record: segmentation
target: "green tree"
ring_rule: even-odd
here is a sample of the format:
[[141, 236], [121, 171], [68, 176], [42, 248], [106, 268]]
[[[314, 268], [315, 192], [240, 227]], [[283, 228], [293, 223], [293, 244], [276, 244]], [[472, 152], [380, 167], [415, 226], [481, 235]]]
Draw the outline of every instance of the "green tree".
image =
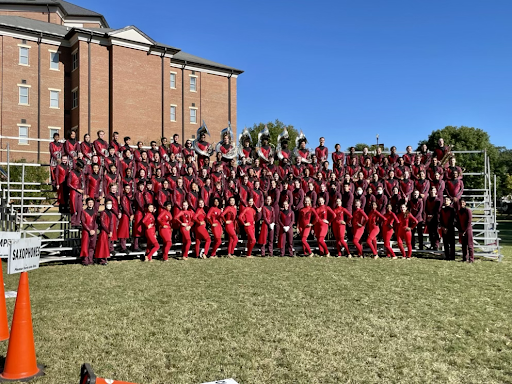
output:
[[[284, 127], [286, 126], [288, 130], [289, 138], [289, 150], [293, 150], [295, 147], [295, 140], [299, 133], [292, 125], [286, 125], [282, 122], [277, 119], [273, 122], [266, 123], [268, 129], [270, 133], [270, 143], [276, 146], [277, 142], [278, 135], [282, 133]], [[257, 124], [254, 124], [253, 127], [249, 128], [253, 145], [256, 146], [258, 139], [258, 134], [265, 128], [265, 123], [261, 123]], [[308, 138], [308, 145], [311, 144]]]
[[512, 193], [512, 175], [508, 174], [507, 174], [505, 178], [504, 186], [502, 195], [511, 195]]
[[[478, 128], [463, 126], [448, 126], [439, 130], [432, 131], [427, 140], [419, 141], [418, 148], [425, 143], [431, 151], [437, 147], [439, 138], [443, 138], [446, 145], [452, 145], [452, 151], [467, 151], [486, 150], [489, 157], [492, 173], [499, 157], [499, 149], [491, 143], [489, 134], [482, 129]], [[484, 172], [484, 157], [482, 153], [476, 154], [455, 154], [458, 165], [470, 173]], [[484, 188], [484, 178], [481, 176], [473, 176], [465, 175], [464, 180], [465, 188]]]

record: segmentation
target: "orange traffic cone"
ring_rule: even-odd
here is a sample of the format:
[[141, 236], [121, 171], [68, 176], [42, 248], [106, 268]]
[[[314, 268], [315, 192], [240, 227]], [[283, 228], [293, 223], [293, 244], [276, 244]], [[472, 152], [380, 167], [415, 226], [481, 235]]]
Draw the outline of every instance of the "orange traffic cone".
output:
[[84, 363], [81, 368], [80, 384], [135, 384], [122, 381], [118, 381], [109, 379], [97, 378], [93, 371], [91, 365]]
[[8, 346], [7, 354], [3, 371], [0, 375], [0, 381], [9, 381], [24, 380], [43, 375], [42, 367], [37, 365], [33, 333], [30, 299], [28, 276], [28, 272], [22, 272], [20, 277], [17, 296], [11, 328], [11, 335]]
[[9, 334], [7, 314], [4, 285], [3, 276], [3, 270], [2, 263], [0, 260], [0, 341], [3, 341], [9, 339]]

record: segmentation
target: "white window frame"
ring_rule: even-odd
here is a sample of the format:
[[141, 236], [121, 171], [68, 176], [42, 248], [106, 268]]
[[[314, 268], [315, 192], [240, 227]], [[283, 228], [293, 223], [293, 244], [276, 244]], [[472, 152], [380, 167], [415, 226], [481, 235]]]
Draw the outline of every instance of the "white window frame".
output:
[[[61, 90], [59, 89], [57, 89], [49, 88], [50, 96], [50, 108], [53, 109], [60, 109], [60, 94]], [[52, 106], [52, 93], [56, 93], [57, 95], [57, 106]]]
[[[190, 91], [193, 92], [197, 92], [197, 80], [198, 76], [194, 75], [189, 75], [190, 79]], [[192, 79], [196, 79], [194, 81], [194, 90], [192, 87]]]
[[[29, 52], [31, 47], [27, 45], [23, 44], [18, 44], [19, 50], [19, 57], [18, 64], [22, 66], [26, 66], [28, 67], [30, 66], [29, 61], [30, 54]], [[23, 49], [26, 49], [27, 55], [27, 63], [22, 63], [21, 60], [22, 56], [21, 54]]]
[[72, 90], [72, 110], [78, 107], [78, 97], [79, 99], [78, 91], [78, 87], [77, 87]]
[[[60, 52], [55, 50], [49, 50], [50, 56], [50, 70], [56, 71], [60, 71], [59, 61], [60, 57]], [[52, 56], [56, 54], [58, 59], [56, 63], [52, 60]], [[51, 66], [54, 65], [56, 64], [56, 68]]]
[[79, 55], [78, 48], [72, 52], [72, 72], [79, 68]]
[[[172, 122], [176, 122], [177, 112], [177, 105], [171, 104], [170, 107], [170, 121]], [[173, 117], [173, 108], [174, 110], [174, 120]]]
[[[177, 72], [170, 72], [170, 88], [172, 89], [176, 89], [176, 82], [177, 76]], [[174, 87], [173, 84], [173, 77], [174, 79]]]
[[[193, 124], [197, 124], [197, 112], [198, 108], [196, 107], [189, 107], [190, 113], [189, 112], [190, 118], [190, 123]], [[192, 111], [194, 111], [194, 120], [196, 121], [192, 121]]]
[[[19, 94], [18, 105], [25, 106], [29, 106], [30, 104], [30, 90], [31, 86], [26, 84], [17, 84], [17, 85], [19, 88]], [[21, 88], [26, 88], [27, 90], [27, 103], [22, 103], [21, 100], [22, 95], [21, 94]]]
[[[29, 133], [31, 125], [29, 124], [17, 124], [18, 128], [18, 138], [19, 136], [18, 143], [20, 145], [29, 145]], [[21, 131], [22, 128], [26, 128], [26, 134], [26, 139], [21, 139], [21, 137], [25, 137], [25, 136], [22, 136], [20, 131]]]
[[50, 140], [53, 140], [53, 135], [54, 133], [58, 133], [60, 136], [61, 127], [48, 126], [50, 134]]

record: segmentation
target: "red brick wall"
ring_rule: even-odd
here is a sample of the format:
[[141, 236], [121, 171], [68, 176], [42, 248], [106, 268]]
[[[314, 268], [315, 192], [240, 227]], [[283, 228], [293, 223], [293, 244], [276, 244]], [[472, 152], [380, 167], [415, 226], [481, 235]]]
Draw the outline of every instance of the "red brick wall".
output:
[[113, 57], [112, 86], [113, 107], [112, 114], [112, 130], [120, 132], [121, 136], [130, 136], [135, 140], [142, 140], [145, 144], [152, 140], [158, 140], [161, 136], [161, 58], [154, 55], [147, 55], [147, 52], [116, 46], [112, 46], [112, 53]]
[[203, 84], [202, 99], [202, 106], [204, 119], [206, 124], [209, 128], [212, 137], [212, 141], [216, 143], [220, 141], [220, 131], [228, 126], [228, 81], [227, 77], [210, 74], [206, 73], [202, 73]]
[[[107, 47], [96, 44], [91, 44], [91, 130], [91, 135], [94, 139], [97, 137], [96, 132], [99, 130], [104, 130], [108, 137], [109, 117], [109, 52]], [[87, 110], [87, 105], [83, 105], [82, 108]], [[84, 87], [83, 92], [87, 92], [87, 87]]]

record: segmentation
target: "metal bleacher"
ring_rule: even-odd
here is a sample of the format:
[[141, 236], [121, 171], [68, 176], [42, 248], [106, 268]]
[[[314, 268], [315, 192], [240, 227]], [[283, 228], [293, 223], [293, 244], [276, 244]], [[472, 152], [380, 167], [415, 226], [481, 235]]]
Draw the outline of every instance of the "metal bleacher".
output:
[[[80, 249], [80, 229], [71, 227], [68, 213], [59, 209], [53, 188], [49, 181], [49, 166], [35, 163], [3, 162], [0, 166], [5, 172], [4, 177], [0, 182], [0, 231], [20, 231], [23, 237], [42, 237], [41, 262], [66, 261], [77, 260]], [[481, 157], [484, 164], [483, 172], [472, 172], [468, 169], [463, 176], [474, 176], [483, 178], [483, 189], [465, 189], [464, 196], [468, 205], [473, 211], [473, 224], [475, 256], [501, 261], [500, 241], [496, 214], [496, 177], [491, 175], [489, 159], [485, 151], [454, 151], [453, 153], [468, 154]], [[48, 173], [48, 181], [39, 183], [25, 181], [25, 174], [29, 167], [43, 167]], [[21, 167], [21, 181], [11, 180], [10, 171], [14, 167]], [[415, 254], [432, 255], [442, 255], [443, 251], [423, 250], [414, 250]], [[175, 242], [171, 251], [171, 255], [181, 255], [181, 244]], [[118, 252], [115, 258], [138, 257], [143, 253], [132, 253], [128, 255]], [[297, 254], [303, 254], [300, 241], [297, 237], [294, 244]], [[237, 253], [241, 254], [245, 248], [244, 242], [240, 241], [237, 248]], [[326, 242], [332, 248], [336, 248], [332, 239]], [[219, 254], [225, 254], [225, 248], [220, 247]], [[457, 255], [462, 254], [458, 243], [457, 248]], [[428, 247], [428, 235], [425, 235], [425, 243]], [[311, 244], [316, 246], [316, 241], [312, 240]], [[381, 242], [378, 247], [383, 247]]]

